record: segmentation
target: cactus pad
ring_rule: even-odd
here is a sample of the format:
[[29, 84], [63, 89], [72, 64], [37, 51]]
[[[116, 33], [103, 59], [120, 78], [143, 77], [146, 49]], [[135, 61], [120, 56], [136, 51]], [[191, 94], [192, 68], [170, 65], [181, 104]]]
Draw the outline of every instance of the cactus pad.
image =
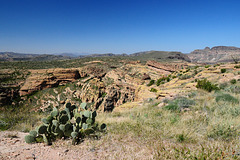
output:
[[70, 118], [66, 115], [62, 115], [60, 118], [60, 120], [59, 120], [61, 124], [66, 124], [69, 119]]
[[34, 130], [33, 130], [28, 133], [34, 137], [35, 137], [37, 136], [37, 132]]
[[87, 110], [83, 112], [83, 115], [88, 118], [91, 117], [91, 112]]
[[82, 102], [80, 106], [82, 109], [86, 109], [87, 105], [88, 104], [84, 102], [83, 103]]
[[34, 137], [31, 135], [26, 135], [25, 138], [25, 142], [28, 143], [32, 143], [36, 142]]
[[47, 131], [47, 126], [43, 125], [41, 125], [38, 129], [38, 134], [45, 134]]

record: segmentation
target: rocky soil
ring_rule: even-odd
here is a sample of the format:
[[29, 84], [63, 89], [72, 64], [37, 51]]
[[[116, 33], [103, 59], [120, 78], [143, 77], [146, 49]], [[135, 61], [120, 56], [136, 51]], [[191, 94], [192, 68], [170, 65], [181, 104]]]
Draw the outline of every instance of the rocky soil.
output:
[[46, 145], [42, 143], [36, 144], [26, 144], [23, 137], [29, 133], [4, 131], [5, 132], [0, 132], [0, 159], [3, 160], [25, 160], [29, 159], [30, 160], [34, 159], [39, 160], [47, 160], [52, 159], [61, 160], [70, 159], [68, 160], [81, 159], [90, 160], [102, 158], [103, 154], [105, 154], [106, 151], [101, 150], [97, 150], [93, 148], [91, 148], [91, 145], [88, 146], [85, 141], [84, 143], [77, 146], [72, 146], [70, 140], [65, 141], [61, 140], [60, 140], [56, 142], [51, 146], [46, 146]]
[[109, 134], [105, 135], [100, 139], [96, 140], [87, 139], [83, 142], [75, 146], [71, 145], [71, 140], [61, 140], [55, 141], [52, 146], [48, 146], [42, 143], [33, 144], [29, 144], [25, 143], [24, 138], [27, 133], [11, 131], [4, 131], [0, 133], [0, 159], [3, 160], [35, 160], [33, 159], [40, 160], [86, 160], [107, 159], [111, 160], [120, 159], [152, 159], [152, 152], [148, 147], [144, 146], [137, 142], [135, 142], [131, 139], [128, 139], [128, 135], [125, 135], [125, 140], [118, 136]]

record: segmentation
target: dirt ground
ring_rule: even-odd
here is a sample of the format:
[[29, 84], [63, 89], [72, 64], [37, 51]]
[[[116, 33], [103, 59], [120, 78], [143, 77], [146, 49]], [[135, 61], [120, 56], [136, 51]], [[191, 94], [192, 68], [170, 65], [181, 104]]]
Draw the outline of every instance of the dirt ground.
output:
[[109, 159], [113, 160], [118, 159], [153, 159], [152, 155], [146, 147], [139, 144], [131, 140], [127, 140], [117, 136], [112, 136], [111, 134], [107, 134], [100, 139], [96, 140], [87, 139], [82, 143], [78, 145], [74, 146], [71, 144], [71, 140], [61, 140], [55, 141], [50, 147], [42, 143], [30, 144], [25, 143], [24, 138], [28, 133], [19, 132], [13, 131], [2, 131], [0, 134], [0, 160], [67, 160], [88, 160]]
[[44, 144], [29, 144], [25, 143], [24, 138], [24, 136], [28, 134], [28, 133], [4, 131], [5, 132], [0, 132], [0, 159], [3, 160], [24, 160], [28, 159], [30, 160], [34, 159], [39, 160], [62, 160], [70, 159], [68, 160], [81, 159], [89, 160], [98, 159], [105, 159], [106, 154], [103, 158], [102, 150], [97, 150], [91, 145], [87, 145], [88, 142], [84, 142], [84, 143], [77, 146], [72, 146], [71, 144], [71, 140], [67, 140], [67, 141], [60, 140], [56, 142], [54, 142], [52, 146], [47, 146]]

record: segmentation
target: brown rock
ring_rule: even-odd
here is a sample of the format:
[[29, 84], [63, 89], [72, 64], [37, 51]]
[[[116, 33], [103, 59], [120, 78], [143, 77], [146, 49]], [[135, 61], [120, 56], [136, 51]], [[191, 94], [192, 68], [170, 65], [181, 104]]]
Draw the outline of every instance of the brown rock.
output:
[[240, 48], [227, 46], [216, 46], [211, 48], [207, 47], [204, 49], [199, 49], [195, 50], [189, 54], [188, 55], [192, 62], [203, 63], [211, 63], [226, 62], [230, 62], [239, 61], [240, 59], [240, 54], [239, 56], [240, 50]]
[[147, 74], [145, 72], [142, 78], [142, 80], [150, 80], [152, 78]]
[[59, 104], [65, 104], [65, 101], [63, 100], [59, 102], [61, 103]]
[[22, 96], [23, 96], [45, 88], [49, 88], [58, 86], [59, 85], [64, 84], [68, 82], [72, 82], [81, 77], [78, 70], [74, 69], [51, 69], [47, 70], [43, 69], [41, 70], [36, 70], [38, 71], [33, 70], [31, 76], [29, 77], [28, 78], [25, 83], [21, 88], [19, 92], [21, 97]]
[[166, 70], [164, 71], [174, 72], [180, 69], [183, 69], [187, 67], [189, 65], [182, 63], [169, 63], [171, 64], [162, 63], [151, 60], [149, 61], [147, 61], [146, 65], [159, 69]]

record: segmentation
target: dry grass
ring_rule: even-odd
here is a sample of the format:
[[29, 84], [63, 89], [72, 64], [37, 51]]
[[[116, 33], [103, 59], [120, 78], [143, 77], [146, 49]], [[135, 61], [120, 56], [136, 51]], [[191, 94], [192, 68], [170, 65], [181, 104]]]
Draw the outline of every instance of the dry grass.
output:
[[33, 129], [40, 123], [41, 119], [44, 115], [42, 114], [30, 112], [31, 108], [28, 108], [24, 106], [18, 108], [10, 106], [9, 107], [5, 107], [5, 108], [0, 114], [0, 131], [8, 129], [9, 130], [16, 130], [24, 132], [28, 132]]
[[[220, 104], [215, 101], [216, 95], [215, 93], [208, 93], [204, 91], [200, 91], [196, 96], [191, 99], [197, 103], [184, 111], [173, 111], [164, 109], [157, 106], [158, 102], [145, 103], [136, 107], [112, 113], [103, 113], [98, 116], [98, 121], [106, 123], [108, 127], [108, 134], [102, 138], [98, 145], [106, 145], [111, 148], [116, 148], [110, 152], [112, 152], [110, 159], [239, 159], [238, 153], [240, 152], [239, 148], [240, 146], [239, 140], [240, 126], [240, 111], [239, 104], [235, 104], [230, 102], [225, 102]], [[239, 95], [231, 94], [235, 97], [239, 99]]]

